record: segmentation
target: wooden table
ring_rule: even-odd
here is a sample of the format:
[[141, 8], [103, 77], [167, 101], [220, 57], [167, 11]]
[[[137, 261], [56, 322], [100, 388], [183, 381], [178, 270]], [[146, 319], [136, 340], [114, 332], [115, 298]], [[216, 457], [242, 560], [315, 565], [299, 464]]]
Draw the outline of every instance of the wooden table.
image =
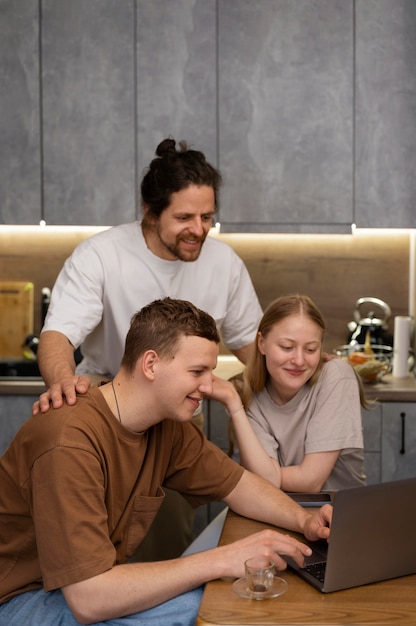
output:
[[[351, 589], [325, 594], [319, 592], [292, 572], [288, 570], [281, 574], [288, 584], [287, 592], [278, 598], [259, 601], [240, 597], [232, 590], [232, 581], [217, 580], [206, 584], [196, 625], [252, 625], [263, 624], [286, 625], [342, 625], [346, 624], [363, 625], [416, 625], [416, 574]], [[229, 510], [219, 544], [224, 545], [270, 526], [241, 517]]]

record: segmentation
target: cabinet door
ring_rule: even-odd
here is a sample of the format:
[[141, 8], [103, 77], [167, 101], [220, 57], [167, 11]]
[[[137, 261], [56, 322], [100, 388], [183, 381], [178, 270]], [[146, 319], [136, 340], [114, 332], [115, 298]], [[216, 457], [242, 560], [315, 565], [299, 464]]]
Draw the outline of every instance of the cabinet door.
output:
[[0, 456], [4, 452], [20, 427], [32, 414], [32, 406], [39, 396], [0, 396]]
[[43, 178], [44, 218], [48, 224], [110, 225], [135, 220], [135, 52], [134, 3], [109, 0], [73, 0], [59, 3], [49, 0], [43, 0], [42, 7]]
[[297, 1], [263, 0], [219, 1], [218, 31], [219, 165], [226, 182], [221, 193], [220, 223], [223, 233], [237, 230], [257, 232], [350, 232], [353, 215], [352, 165], [353, 157], [353, 3], [343, 0]]
[[356, 0], [356, 65], [355, 136], [356, 140], [355, 187], [355, 220], [358, 227], [367, 228], [375, 227], [414, 228], [415, 224], [414, 200], [416, 193], [416, 178], [414, 174], [414, 157], [416, 150], [416, 73], [409, 69], [416, 52], [416, 3], [406, 0]]
[[0, 224], [39, 224], [41, 217], [41, 168], [40, 159], [39, 66], [39, 25], [38, 21], [39, 3], [28, 0], [19, 0], [19, 2], [2, 2], [0, 12], [0, 111]]
[[380, 404], [369, 410], [362, 410], [362, 417], [364, 441], [364, 469], [367, 479], [367, 484], [372, 484], [380, 482], [381, 478], [381, 414], [382, 408]]
[[137, 96], [137, 172], [140, 179], [154, 156], [156, 148], [160, 141], [171, 134], [176, 141], [185, 140], [196, 150], [201, 150], [213, 165], [217, 166], [217, 117], [216, 0], [181, 1], [151, 0], [137, 0], [137, 75], [138, 79]]
[[382, 481], [396, 480], [404, 478], [416, 476], [416, 403], [384, 403], [382, 409]]

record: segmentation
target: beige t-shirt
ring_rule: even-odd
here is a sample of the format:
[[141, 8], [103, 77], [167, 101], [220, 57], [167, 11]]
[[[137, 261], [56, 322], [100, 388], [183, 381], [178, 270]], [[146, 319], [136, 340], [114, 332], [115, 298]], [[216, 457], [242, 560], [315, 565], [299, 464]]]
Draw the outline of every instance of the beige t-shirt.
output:
[[365, 484], [365, 476], [363, 470], [363, 440], [361, 410], [358, 383], [352, 368], [349, 364], [340, 359], [334, 359], [325, 363], [318, 381], [313, 385], [305, 385], [289, 403], [279, 406], [272, 400], [267, 389], [263, 389], [254, 399], [248, 410], [249, 419], [258, 438], [271, 458], [277, 458], [282, 466], [299, 465], [306, 454], [326, 451], [341, 450], [339, 457], [323, 489], [332, 490]]
[[30, 418], [22, 427], [0, 461], [0, 603], [19, 593], [43, 586], [48, 591], [94, 576], [124, 562], [134, 553], [146, 534], [164, 497], [163, 487], [179, 490], [194, 507], [207, 502], [221, 500], [229, 494], [238, 482], [244, 470], [205, 437], [201, 431], [191, 423], [176, 423], [168, 419], [140, 434], [129, 432], [115, 419], [98, 388], [92, 388], [87, 395], [78, 397], [77, 404]]

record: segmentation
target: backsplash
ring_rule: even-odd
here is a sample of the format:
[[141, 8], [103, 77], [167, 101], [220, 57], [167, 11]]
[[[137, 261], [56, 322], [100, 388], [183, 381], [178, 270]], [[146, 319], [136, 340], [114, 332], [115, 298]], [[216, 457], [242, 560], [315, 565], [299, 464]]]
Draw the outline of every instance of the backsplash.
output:
[[[361, 297], [376, 297], [388, 303], [393, 311], [389, 330], [393, 333], [393, 318], [397, 315], [407, 315], [409, 310], [409, 263], [412, 231], [379, 231], [363, 230], [351, 235], [266, 235], [260, 234], [242, 235], [238, 234], [212, 235], [230, 244], [245, 262], [263, 307], [280, 295], [290, 293], [304, 293], [310, 295], [319, 306], [325, 318], [327, 326], [325, 349], [330, 352], [336, 346], [346, 342], [348, 334], [347, 323], [351, 321], [356, 300]], [[52, 287], [63, 262], [80, 241], [101, 229], [97, 228], [71, 229], [47, 227], [36, 227], [32, 229], [0, 227], [0, 280], [31, 281], [35, 286], [35, 309], [34, 332], [38, 335], [41, 325], [41, 291], [43, 287]]]

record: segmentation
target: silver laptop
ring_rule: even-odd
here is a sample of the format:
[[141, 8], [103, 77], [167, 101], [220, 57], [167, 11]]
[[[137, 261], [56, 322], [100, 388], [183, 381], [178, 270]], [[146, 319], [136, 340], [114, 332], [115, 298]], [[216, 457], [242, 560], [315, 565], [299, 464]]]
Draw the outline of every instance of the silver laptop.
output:
[[330, 541], [309, 542], [314, 554], [306, 559], [306, 568], [301, 568], [290, 558], [286, 559], [290, 567], [305, 580], [321, 591], [326, 593], [411, 574], [416, 573], [416, 477], [402, 480], [341, 490], [335, 493], [333, 504], [333, 516]]

